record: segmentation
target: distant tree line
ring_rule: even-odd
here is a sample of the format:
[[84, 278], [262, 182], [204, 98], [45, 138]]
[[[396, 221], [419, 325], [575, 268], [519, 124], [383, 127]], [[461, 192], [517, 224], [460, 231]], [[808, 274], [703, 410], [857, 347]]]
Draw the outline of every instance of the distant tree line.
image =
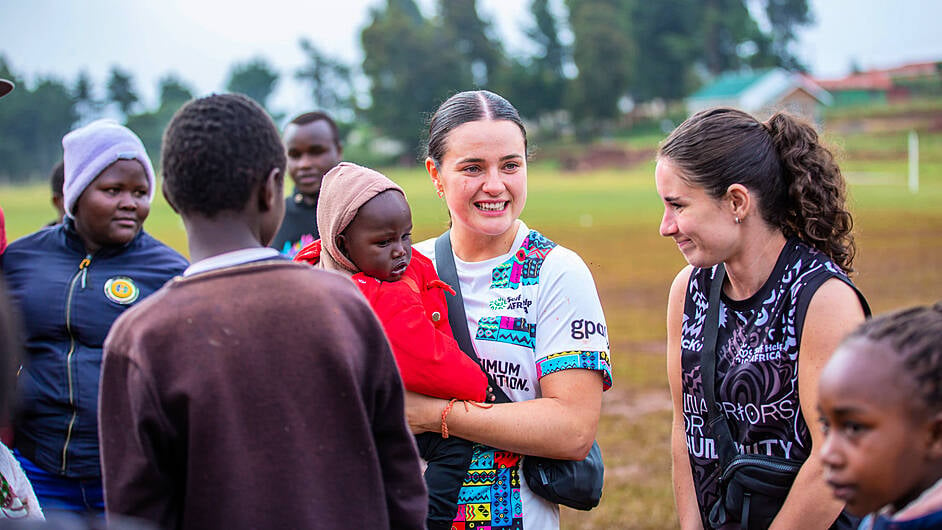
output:
[[[496, 37], [493, 22], [480, 14], [476, 0], [437, 0], [435, 15], [426, 17], [413, 0], [389, 0], [372, 10], [360, 37], [364, 59], [361, 65], [352, 65], [323, 53], [306, 37], [298, 42], [307, 62], [288, 77], [309, 88], [311, 106], [335, 114], [344, 132], [356, 130], [361, 141], [384, 140], [373, 145], [392, 159], [414, 160], [428, 113], [455, 91], [485, 87], [508, 97], [540, 134], [553, 137], [565, 126], [586, 139], [601, 133], [630, 106], [658, 99], [668, 101], [681, 99], [709, 78], [732, 68], [780, 66], [800, 70], [804, 69], [791, 50], [797, 28], [812, 22], [806, 0], [530, 0], [531, 21], [523, 29], [530, 51], [525, 54], [511, 54]], [[195, 94], [185, 80], [170, 74], [159, 80], [156, 108], [143, 109], [132, 74], [118, 66], [112, 67], [104, 86], [106, 96], [96, 100], [93, 81], [83, 72], [72, 83], [52, 77], [41, 78], [32, 86], [25, 86], [5, 58], [0, 54], [0, 76], [17, 81], [16, 97], [5, 98], [0, 106], [0, 181], [20, 181], [44, 175], [61, 157], [60, 138], [74, 126], [106, 115], [123, 121], [139, 135], [157, 162], [162, 131], [176, 109]], [[267, 60], [256, 57], [230, 67], [225, 90], [245, 93], [271, 111], [269, 99], [283, 76]], [[367, 92], [357, 92], [358, 79], [366, 81]]]

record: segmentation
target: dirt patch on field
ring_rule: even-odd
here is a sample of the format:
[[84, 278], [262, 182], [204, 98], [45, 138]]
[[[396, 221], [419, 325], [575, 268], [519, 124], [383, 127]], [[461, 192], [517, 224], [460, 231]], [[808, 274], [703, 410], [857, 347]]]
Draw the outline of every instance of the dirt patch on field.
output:
[[630, 168], [649, 161], [653, 159], [656, 152], [652, 149], [636, 149], [615, 145], [598, 145], [562, 151], [558, 158], [561, 169], [568, 172], [582, 172], [600, 169], [617, 169]]
[[923, 131], [936, 132], [942, 131], [942, 110], [933, 110], [929, 111], [913, 111], [884, 116], [847, 117], [831, 118], [827, 120], [826, 126], [828, 130], [841, 135], [892, 133], [909, 131], [914, 129]]
[[624, 418], [633, 419], [652, 413], [670, 411], [672, 406], [669, 390], [648, 390], [640, 392], [634, 392], [614, 387], [603, 394], [603, 413], [607, 415], [617, 415]]

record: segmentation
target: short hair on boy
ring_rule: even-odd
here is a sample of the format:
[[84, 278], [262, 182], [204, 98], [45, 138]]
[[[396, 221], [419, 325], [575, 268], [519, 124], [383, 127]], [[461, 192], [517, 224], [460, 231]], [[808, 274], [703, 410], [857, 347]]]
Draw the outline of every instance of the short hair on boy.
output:
[[53, 168], [50, 173], [50, 184], [51, 192], [53, 197], [63, 197], [64, 173], [64, 161], [59, 161]]
[[162, 150], [162, 167], [165, 191], [179, 212], [196, 212], [211, 217], [222, 211], [241, 211], [249, 200], [254, 188], [266, 178], [273, 168], [278, 168], [283, 177], [286, 164], [286, 155], [278, 130], [267, 113], [254, 100], [239, 94], [216, 94], [192, 100], [178, 110], [164, 132]]
[[901, 357], [904, 369], [908, 371], [916, 382], [918, 392], [928, 406], [933, 409], [942, 408], [942, 380], [939, 376], [942, 371], [942, 300], [931, 306], [921, 306], [904, 309], [876, 317], [866, 322], [848, 335], [844, 342], [857, 338], [886, 344]]
[[331, 129], [333, 134], [335, 144], [339, 150], [341, 145], [338, 128], [334, 120], [326, 113], [318, 111], [314, 111], [301, 114], [292, 119], [289, 124], [301, 126], [320, 121], [325, 121]]

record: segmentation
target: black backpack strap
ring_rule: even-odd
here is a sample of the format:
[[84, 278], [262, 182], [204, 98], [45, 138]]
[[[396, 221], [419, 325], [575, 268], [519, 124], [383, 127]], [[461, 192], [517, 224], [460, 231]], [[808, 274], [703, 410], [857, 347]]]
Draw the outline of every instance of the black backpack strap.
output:
[[719, 409], [715, 394], [716, 372], [716, 351], [718, 335], [720, 298], [726, 276], [725, 265], [721, 263], [717, 265], [709, 290], [709, 300], [704, 323], [704, 340], [701, 355], [701, 381], [708, 412], [708, 421], [717, 446], [717, 452], [721, 465], [724, 469], [738, 452], [735, 448], [726, 418]]
[[[449, 323], [455, 338], [461, 350], [480, 366], [481, 362], [477, 355], [472, 343], [467, 324], [467, 319], [452, 249], [449, 230], [438, 237], [435, 244], [435, 264], [439, 278], [453, 288], [455, 295], [446, 291], [445, 295], [448, 312]], [[494, 396], [496, 402], [503, 403], [512, 401], [500, 387], [489, 373], [481, 366], [487, 377], [491, 392]]]

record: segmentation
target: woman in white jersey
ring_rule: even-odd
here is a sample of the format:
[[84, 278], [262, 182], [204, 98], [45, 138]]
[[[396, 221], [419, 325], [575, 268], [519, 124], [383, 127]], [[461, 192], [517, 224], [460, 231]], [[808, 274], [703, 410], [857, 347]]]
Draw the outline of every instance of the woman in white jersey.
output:
[[[459, 528], [495, 525], [531, 530], [556, 529], [559, 525], [558, 507], [531, 492], [520, 472], [521, 454], [576, 460], [586, 457], [595, 438], [603, 391], [612, 385], [607, 326], [591, 273], [579, 256], [527, 227], [519, 217], [527, 198], [527, 133], [515, 108], [501, 96], [484, 90], [456, 94], [441, 105], [430, 121], [426, 167], [439, 196], [445, 200], [451, 219], [450, 241], [472, 343], [484, 369], [513, 402], [496, 404], [488, 408], [459, 405], [419, 395], [408, 396], [407, 416], [415, 432], [440, 432], [447, 422], [447, 433], [477, 442], [472, 463], [460, 493], [455, 525]], [[435, 257], [435, 239], [416, 244], [420, 252], [432, 258], [441, 273], [441, 264]]]

